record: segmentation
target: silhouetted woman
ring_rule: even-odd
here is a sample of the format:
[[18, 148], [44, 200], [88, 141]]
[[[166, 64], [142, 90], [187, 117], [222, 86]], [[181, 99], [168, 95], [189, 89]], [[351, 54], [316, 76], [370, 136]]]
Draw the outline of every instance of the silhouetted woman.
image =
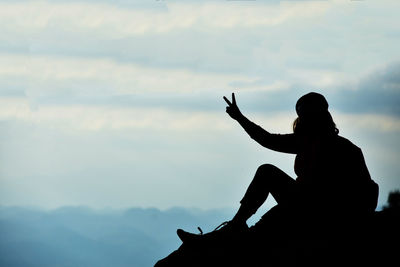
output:
[[[228, 231], [238, 231], [247, 227], [246, 222], [266, 200], [269, 194], [273, 196], [277, 203], [250, 231], [258, 234], [266, 232], [270, 236], [274, 229], [288, 227], [298, 231], [308, 226], [314, 228], [335, 219], [359, 216], [373, 212], [377, 206], [378, 186], [372, 181], [360, 149], [348, 140], [338, 135], [339, 132], [328, 110], [328, 103], [323, 95], [313, 92], [301, 97], [296, 104], [296, 110], [298, 118], [293, 122], [293, 134], [272, 134], [252, 122], [243, 115], [237, 106], [234, 93], [231, 101], [224, 97], [227, 104], [226, 112], [243, 127], [250, 137], [264, 147], [279, 152], [296, 154], [294, 169], [298, 178], [294, 179], [278, 168], [269, 164], [261, 165], [257, 170], [254, 177], [241, 201], [241, 206], [232, 220], [220, 230], [203, 235], [195, 235], [178, 229], [178, 234], [183, 241], [211, 238]], [[288, 221], [292, 224], [290, 227]]]

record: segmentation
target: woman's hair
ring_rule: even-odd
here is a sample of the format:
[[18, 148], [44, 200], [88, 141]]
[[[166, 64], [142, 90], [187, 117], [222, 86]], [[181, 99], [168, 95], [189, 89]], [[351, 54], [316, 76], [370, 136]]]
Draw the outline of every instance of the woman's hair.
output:
[[324, 112], [296, 118], [293, 124], [293, 133], [300, 135], [322, 135], [326, 136], [331, 135], [338, 135], [339, 131], [336, 126], [331, 115], [328, 111], [324, 111]]

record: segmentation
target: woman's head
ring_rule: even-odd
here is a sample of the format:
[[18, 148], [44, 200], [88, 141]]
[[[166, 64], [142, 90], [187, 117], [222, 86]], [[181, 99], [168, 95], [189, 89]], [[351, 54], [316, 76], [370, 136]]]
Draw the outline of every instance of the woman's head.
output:
[[336, 126], [331, 115], [328, 110], [329, 105], [324, 96], [314, 92], [312, 92], [302, 96], [297, 102], [296, 105], [296, 113], [298, 114], [298, 118], [294, 121], [293, 126], [293, 130], [295, 134], [306, 135], [337, 135], [339, 131]]

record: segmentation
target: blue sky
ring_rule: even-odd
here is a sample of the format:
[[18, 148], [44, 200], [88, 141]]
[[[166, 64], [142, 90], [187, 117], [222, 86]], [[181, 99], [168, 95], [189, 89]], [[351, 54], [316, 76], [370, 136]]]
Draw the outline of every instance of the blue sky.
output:
[[362, 148], [371, 174], [381, 187], [380, 204], [385, 204], [389, 190], [400, 189], [399, 144], [400, 122], [400, 25], [398, 1], [107, 1], [0, 1], [0, 205], [29, 205], [51, 208], [67, 205], [85, 205], [97, 208], [123, 208], [132, 206], [166, 208], [177, 206], [207, 208], [236, 207], [257, 167], [265, 162], [274, 164], [293, 176], [293, 156], [271, 152], [258, 146], [225, 113], [225, 104], [221, 97], [236, 92], [239, 106], [248, 117], [272, 132], [290, 132], [292, 122], [295, 118], [294, 104], [301, 95], [310, 91], [323, 92], [330, 104], [330, 108], [341, 134]]

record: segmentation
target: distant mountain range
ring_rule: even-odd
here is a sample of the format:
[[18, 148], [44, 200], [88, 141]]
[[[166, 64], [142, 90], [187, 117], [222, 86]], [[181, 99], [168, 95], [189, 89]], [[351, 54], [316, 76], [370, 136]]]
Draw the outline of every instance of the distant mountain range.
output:
[[69, 266], [77, 267], [82, 266], [111, 266], [116, 267], [121, 266], [140, 267], [153, 266], [156, 261], [178, 248], [181, 243], [176, 235], [176, 227], [196, 232], [197, 226], [201, 226], [204, 231], [209, 231], [223, 221], [232, 217], [233, 211], [229, 210], [212, 210], [206, 211], [193, 209], [175, 208], [167, 210], [133, 208], [125, 210], [95, 210], [84, 207], [65, 207], [50, 211], [44, 211], [39, 209], [18, 207], [0, 207], [0, 266], [14, 267], [19, 266], [27, 267], [36, 266], [40, 267]]
[[[232, 218], [234, 211], [229, 209], [209, 210], [174, 208], [164, 211], [153, 208], [146, 209], [134, 208], [123, 210], [96, 210], [85, 207], [63, 207], [52, 211], [23, 207], [0, 207], [0, 266], [13, 267], [100, 267], [143, 267], [152, 266], [160, 259], [165, 257], [180, 246], [181, 242], [176, 235], [176, 229], [181, 228], [194, 232], [198, 232], [197, 227], [201, 226], [204, 232], [211, 231], [222, 222]], [[377, 213], [378, 222], [368, 234], [376, 232], [379, 236], [373, 250], [380, 255], [397, 255], [389, 244], [397, 244], [399, 239], [398, 222], [400, 222], [400, 192], [392, 195], [392, 203], [384, 207], [384, 212]], [[258, 218], [254, 218], [248, 221], [251, 226]]]

